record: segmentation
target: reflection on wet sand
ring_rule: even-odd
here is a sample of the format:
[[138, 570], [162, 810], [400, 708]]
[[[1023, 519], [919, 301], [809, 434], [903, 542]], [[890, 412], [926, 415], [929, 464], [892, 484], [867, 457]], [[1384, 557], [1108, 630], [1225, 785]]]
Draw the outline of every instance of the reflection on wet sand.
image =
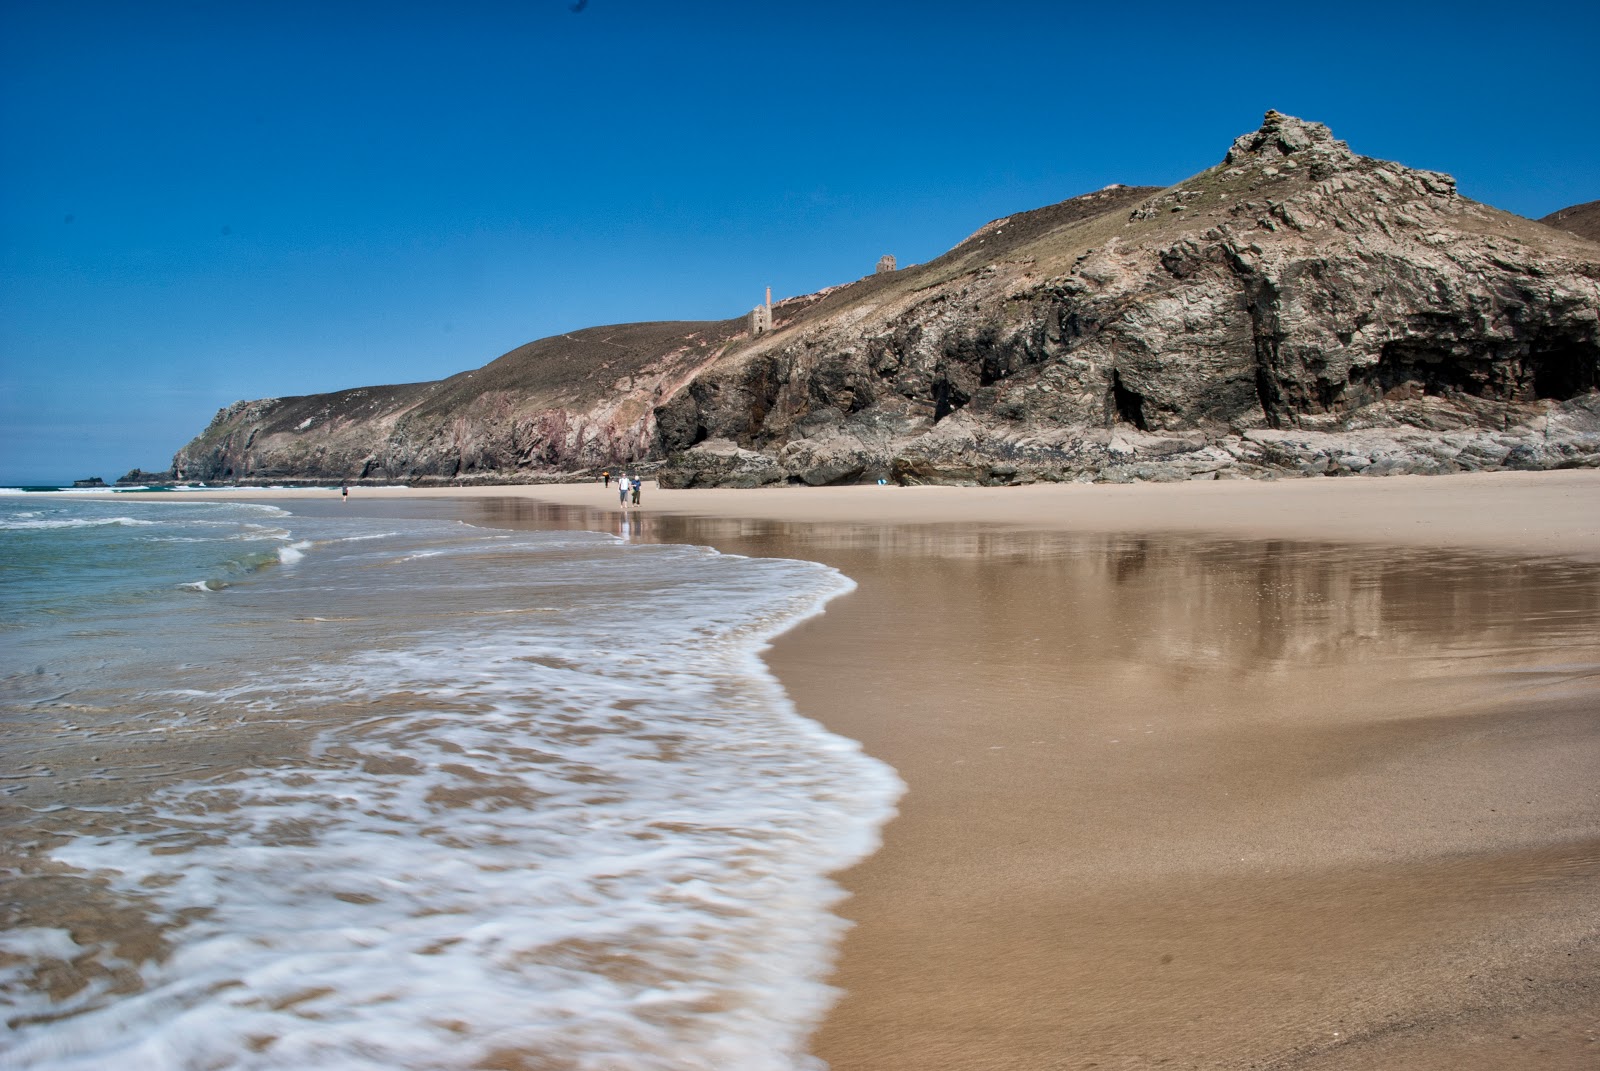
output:
[[636, 540], [709, 544], [725, 552], [820, 559], [852, 576], [860, 588], [777, 642], [769, 659], [800, 708], [895, 765], [910, 787], [881, 853], [845, 876], [857, 928], [846, 941], [837, 981], [848, 994], [815, 1042], [835, 1071], [952, 1067], [1592, 1067], [1600, 877], [1600, 565], [1432, 550], [1191, 536], [1084, 535], [979, 525], [819, 525], [615, 514], [506, 498], [449, 503], [451, 513], [485, 525], [594, 528]]
[[1107, 655], [1160, 664], [1255, 673], [1295, 666], [1339, 663], [1436, 647], [1445, 656], [1559, 648], [1564, 640], [1589, 640], [1600, 609], [1600, 572], [1592, 564], [1406, 548], [1387, 549], [1278, 540], [1253, 541], [1167, 534], [1157, 537], [1089, 535], [966, 525], [805, 525], [784, 522], [619, 514], [507, 498], [463, 503], [485, 525], [609, 531], [636, 541], [701, 543], [746, 554], [800, 553], [837, 564], [869, 557], [922, 560], [916, 580], [971, 598], [963, 610], [991, 629], [993, 611], [1011, 617], [1020, 596], [1035, 603], [1028, 608], [1095, 620], [1089, 636], [1105, 645]]

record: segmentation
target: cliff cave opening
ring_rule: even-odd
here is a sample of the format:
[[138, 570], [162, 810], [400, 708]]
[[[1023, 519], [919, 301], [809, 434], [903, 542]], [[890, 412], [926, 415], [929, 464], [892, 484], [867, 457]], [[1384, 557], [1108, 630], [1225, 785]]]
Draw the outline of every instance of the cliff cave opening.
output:
[[1539, 398], [1566, 400], [1600, 387], [1600, 359], [1592, 346], [1586, 349], [1576, 345], [1532, 353], [1525, 363], [1531, 368], [1535, 395]]
[[1600, 361], [1593, 347], [1578, 343], [1535, 349], [1520, 360], [1514, 356], [1496, 356], [1491, 352], [1460, 354], [1411, 342], [1390, 342], [1383, 347], [1376, 365], [1350, 370], [1350, 385], [1368, 388], [1357, 395], [1384, 397], [1459, 394], [1489, 399], [1529, 400], [1530, 387], [1532, 398], [1563, 401], [1600, 387]]
[[1378, 362], [1372, 366], [1351, 369], [1349, 380], [1352, 385], [1364, 387], [1379, 397], [1388, 396], [1397, 389], [1408, 394], [1440, 396], [1456, 393], [1478, 397], [1495, 396], [1492, 389], [1491, 362], [1486, 358], [1458, 355], [1415, 342], [1394, 341], [1383, 344]]
[[1112, 399], [1117, 421], [1131, 424], [1139, 430], [1149, 431], [1144, 413], [1144, 396], [1125, 387], [1121, 380], [1119, 372], [1113, 370], [1112, 381]]
[[932, 392], [935, 409], [933, 422], [938, 423], [951, 413], [967, 404], [971, 398], [947, 379], [942, 378], [932, 383]]
[[1269, 427], [1278, 429], [1282, 423], [1280, 408], [1282, 402], [1281, 393], [1271, 372], [1265, 364], [1257, 363], [1254, 375], [1255, 390], [1258, 403]]

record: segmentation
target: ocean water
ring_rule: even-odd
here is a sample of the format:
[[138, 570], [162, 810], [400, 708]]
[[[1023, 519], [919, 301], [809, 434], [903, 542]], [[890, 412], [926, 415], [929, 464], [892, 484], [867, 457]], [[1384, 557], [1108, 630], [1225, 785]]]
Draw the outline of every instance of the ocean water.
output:
[[499, 531], [452, 521], [299, 516], [274, 506], [105, 495], [84, 502], [43, 495], [0, 495], [0, 886], [0, 1067], [47, 1069], [333, 1068], [728, 1069], [811, 1068], [805, 1041], [836, 995], [823, 981], [844, 924], [830, 911], [842, 894], [827, 876], [872, 852], [901, 786], [891, 770], [796, 713], [758, 657], [765, 642], [851, 586], [841, 574], [812, 562], [736, 557], [693, 546], [638, 545], [600, 533]]

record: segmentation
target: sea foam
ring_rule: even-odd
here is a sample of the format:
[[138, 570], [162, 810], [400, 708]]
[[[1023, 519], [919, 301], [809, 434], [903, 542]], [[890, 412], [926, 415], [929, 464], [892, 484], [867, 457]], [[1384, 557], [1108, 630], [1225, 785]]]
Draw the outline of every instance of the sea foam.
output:
[[78, 835], [52, 850], [54, 863], [94, 877], [154, 920], [171, 952], [137, 964], [138, 991], [119, 993], [100, 981], [52, 1001], [29, 971], [69, 957], [93, 980], [123, 966], [114, 940], [78, 944], [59, 931], [26, 938], [33, 962], [0, 970], [0, 990], [15, 1007], [1, 1048], [7, 1066], [34, 1068], [474, 1068], [524, 1055], [529, 1066], [620, 1071], [704, 1068], [779, 1071], [813, 1067], [804, 1043], [835, 995], [823, 981], [844, 923], [829, 911], [842, 894], [827, 876], [871, 853], [901, 786], [891, 770], [797, 714], [758, 656], [764, 643], [851, 586], [836, 572], [811, 563], [719, 555], [688, 547], [627, 546], [588, 533], [500, 533], [454, 528], [367, 537], [346, 529], [312, 534], [302, 563], [219, 592], [205, 607], [271, 606], [273, 629], [253, 636], [273, 668], [192, 681], [164, 696], [173, 725], [303, 723], [308, 746], [201, 781], [172, 780], [97, 835]]

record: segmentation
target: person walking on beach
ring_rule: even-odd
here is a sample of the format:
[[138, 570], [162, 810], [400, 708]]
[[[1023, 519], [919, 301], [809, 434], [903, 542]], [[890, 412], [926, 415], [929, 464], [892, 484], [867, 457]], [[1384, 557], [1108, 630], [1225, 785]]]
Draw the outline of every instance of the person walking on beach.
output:
[[342, 485], [342, 500], [347, 504], [349, 497], [349, 489], [347, 484]]
[[629, 478], [625, 475], [619, 475], [618, 479], [619, 495], [619, 500], [622, 507], [625, 511], [628, 505], [629, 493]]
[[608, 468], [607, 470], [603, 470], [603, 479], [605, 487], [609, 487], [610, 477], [611, 475]]
[[641, 481], [635, 473], [631, 478], [631, 484], [632, 504], [636, 507], [640, 506], [641, 485]]

